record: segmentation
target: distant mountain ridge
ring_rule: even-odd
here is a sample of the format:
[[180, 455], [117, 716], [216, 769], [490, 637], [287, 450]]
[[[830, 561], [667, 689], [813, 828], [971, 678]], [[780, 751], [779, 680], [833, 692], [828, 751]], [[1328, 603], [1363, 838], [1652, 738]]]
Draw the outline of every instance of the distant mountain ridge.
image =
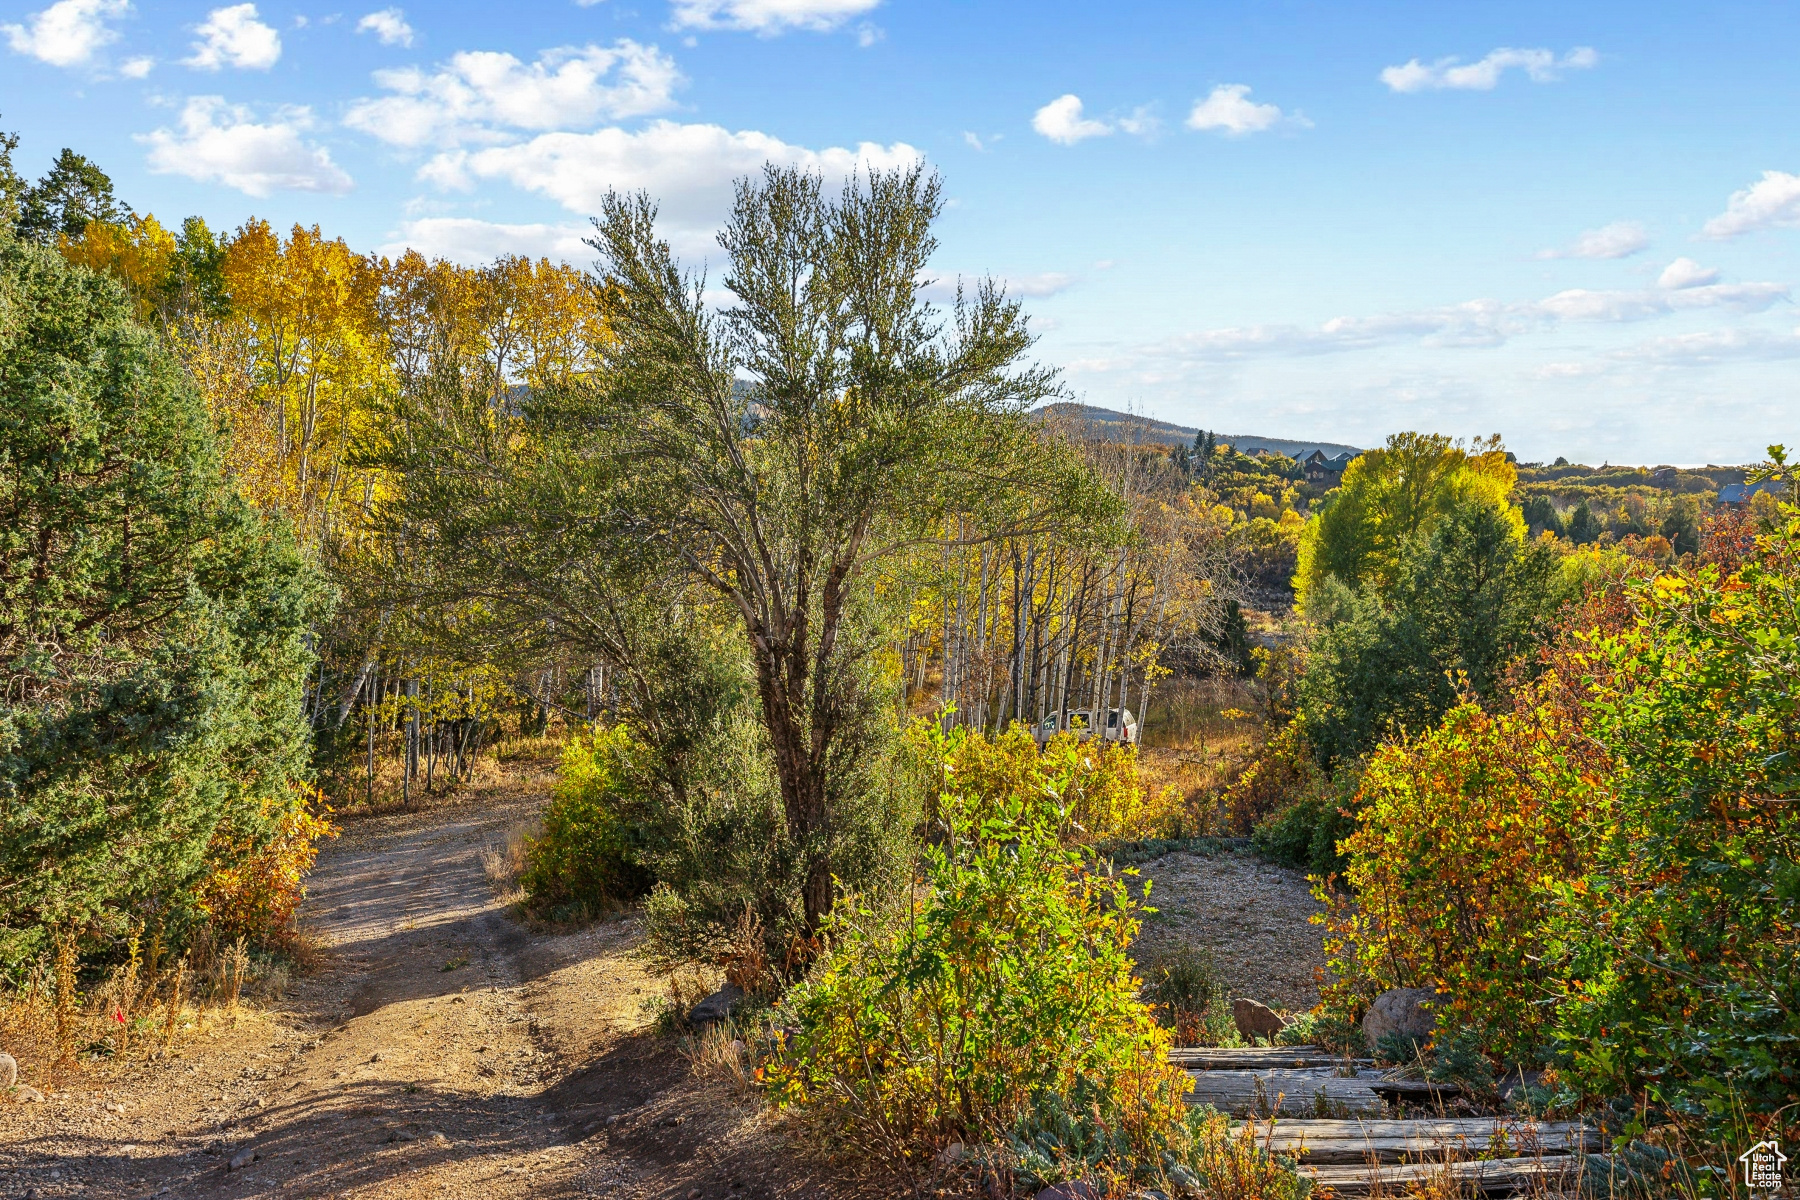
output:
[[[1190, 446], [1200, 429], [1100, 407], [1070, 402], [1059, 402], [1034, 410], [1036, 414], [1081, 422], [1095, 427], [1111, 440]], [[1260, 448], [1298, 459], [1321, 449], [1329, 459], [1342, 453], [1361, 454], [1361, 448], [1345, 444], [1214, 432], [1217, 441], [1230, 444], [1241, 453], [1251, 453]]]

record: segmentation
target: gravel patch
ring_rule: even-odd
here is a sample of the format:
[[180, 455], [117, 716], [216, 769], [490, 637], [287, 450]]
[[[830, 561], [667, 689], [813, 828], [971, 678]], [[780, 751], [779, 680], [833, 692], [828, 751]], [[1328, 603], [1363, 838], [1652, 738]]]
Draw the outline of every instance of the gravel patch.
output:
[[1317, 973], [1324, 969], [1323, 928], [1309, 920], [1323, 908], [1312, 896], [1303, 872], [1266, 862], [1247, 851], [1225, 851], [1209, 856], [1180, 851], [1143, 864], [1138, 870], [1151, 882], [1150, 903], [1160, 911], [1146, 919], [1137, 949], [1144, 958], [1185, 944], [1208, 951], [1230, 996], [1253, 998], [1290, 1015], [1310, 1008], [1318, 1002]]

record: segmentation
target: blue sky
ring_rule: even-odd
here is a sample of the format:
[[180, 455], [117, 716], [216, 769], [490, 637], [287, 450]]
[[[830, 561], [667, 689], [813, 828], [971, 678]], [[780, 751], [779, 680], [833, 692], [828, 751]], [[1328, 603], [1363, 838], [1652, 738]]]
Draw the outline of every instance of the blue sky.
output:
[[288, 4], [152, 4], [137, 0], [0, 1], [0, 127], [20, 131], [19, 169], [35, 176], [64, 144], [99, 161], [134, 208], [171, 222], [195, 212], [228, 229], [250, 216], [319, 225], [365, 251], [409, 246], [474, 262], [504, 250], [589, 259], [578, 238], [605, 187], [645, 187], [661, 199], [675, 246], [704, 257], [732, 179], [770, 156], [842, 175], [853, 163], [925, 160], [942, 172], [950, 200], [937, 265], [944, 278], [993, 272], [1026, 297], [1049, 360], [1078, 399], [1221, 430], [1372, 444], [1396, 429], [1503, 435], [1521, 457], [1677, 463], [1754, 461], [1770, 441], [1800, 444], [1800, 71], [1800, 9], [1785, 5], [926, 3], [913, 0], [670, 0], [328, 7]]

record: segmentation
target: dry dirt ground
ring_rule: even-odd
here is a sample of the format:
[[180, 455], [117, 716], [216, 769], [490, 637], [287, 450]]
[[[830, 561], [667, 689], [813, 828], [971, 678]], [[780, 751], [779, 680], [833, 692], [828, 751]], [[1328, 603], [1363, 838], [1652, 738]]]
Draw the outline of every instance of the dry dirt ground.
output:
[[[354, 821], [324, 850], [311, 881], [305, 918], [326, 944], [324, 965], [273, 1006], [217, 1022], [167, 1060], [90, 1066], [37, 1104], [0, 1104], [0, 1197], [416, 1197], [479, 1198], [607, 1196], [622, 1200], [851, 1197], [872, 1190], [798, 1150], [780, 1123], [726, 1081], [696, 1077], [676, 1040], [652, 1032], [643, 1001], [662, 992], [632, 952], [640, 930], [629, 916], [567, 933], [530, 930], [509, 916], [485, 878], [480, 855], [541, 803], [542, 776], [535, 785], [431, 810]], [[1209, 858], [1177, 853], [1146, 865], [1162, 913], [1145, 927], [1149, 946], [1190, 938], [1210, 948], [1232, 989], [1291, 1009], [1311, 1004], [1310, 901], [1296, 875], [1228, 852]]]
[[1147, 956], [1177, 945], [1197, 946], [1207, 951], [1229, 996], [1253, 998], [1289, 1014], [1307, 1010], [1319, 1001], [1316, 972], [1323, 970], [1322, 927], [1308, 921], [1322, 907], [1312, 896], [1302, 873], [1261, 860], [1248, 850], [1221, 850], [1209, 855], [1178, 852], [1147, 863], [1138, 869], [1150, 882], [1149, 903], [1160, 911], [1145, 921], [1138, 948]]

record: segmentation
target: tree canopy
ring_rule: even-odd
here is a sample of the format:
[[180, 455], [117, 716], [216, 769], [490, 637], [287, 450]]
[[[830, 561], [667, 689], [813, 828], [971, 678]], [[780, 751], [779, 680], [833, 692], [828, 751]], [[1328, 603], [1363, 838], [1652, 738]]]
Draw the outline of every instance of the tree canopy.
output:
[[1509, 498], [1517, 474], [1496, 437], [1466, 448], [1444, 435], [1409, 433], [1392, 434], [1384, 447], [1364, 452], [1345, 467], [1341, 484], [1302, 532], [1294, 584], [1298, 604], [1303, 611], [1328, 576], [1353, 590], [1368, 580], [1385, 589], [1399, 579], [1411, 539], [1427, 535], [1456, 506], [1471, 503], [1487, 505], [1523, 532], [1524, 523]]

